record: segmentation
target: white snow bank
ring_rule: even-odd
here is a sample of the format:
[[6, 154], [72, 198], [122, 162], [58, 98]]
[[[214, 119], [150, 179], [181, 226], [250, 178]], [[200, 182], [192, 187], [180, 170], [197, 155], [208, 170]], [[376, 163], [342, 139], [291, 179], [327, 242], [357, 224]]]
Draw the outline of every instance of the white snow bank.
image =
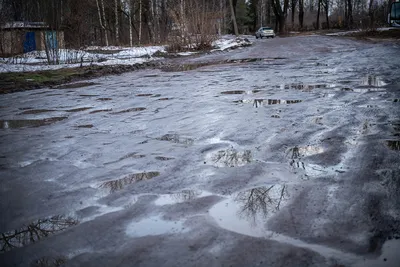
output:
[[[91, 46], [82, 50], [68, 49], [58, 49], [58, 56], [60, 64], [56, 65], [49, 65], [47, 62], [47, 56], [45, 51], [35, 51], [12, 57], [13, 58], [0, 58], [0, 72], [22, 72], [46, 70], [52, 70], [64, 68], [72, 68], [81, 66], [98, 65], [126, 65], [141, 64], [160, 58], [152, 57], [156, 52], [166, 53], [166, 46], [123, 47], [115, 46], [99, 47], [101, 46]], [[247, 38], [241, 37], [237, 37], [230, 35], [224, 35], [213, 43], [214, 51], [222, 51], [228, 49], [233, 49], [238, 47], [251, 45], [251, 43]], [[199, 52], [184, 52], [178, 54], [181, 56], [186, 56], [194, 54]]]
[[241, 37], [237, 37], [230, 35], [224, 35], [219, 39], [213, 42], [213, 44], [212, 44], [215, 49], [212, 51], [221, 51], [229, 49], [232, 49], [245, 46], [248, 46], [252, 44], [247, 38]]

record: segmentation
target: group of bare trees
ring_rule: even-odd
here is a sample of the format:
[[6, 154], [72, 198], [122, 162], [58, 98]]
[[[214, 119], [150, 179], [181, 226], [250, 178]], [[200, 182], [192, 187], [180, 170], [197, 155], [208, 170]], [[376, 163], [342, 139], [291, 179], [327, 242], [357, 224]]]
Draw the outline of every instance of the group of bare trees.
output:
[[194, 35], [200, 47], [207, 46], [208, 36], [223, 33], [251, 33], [261, 26], [274, 26], [277, 32], [284, 32], [290, 30], [305, 30], [335, 27], [340, 28], [365, 27], [383, 24], [386, 18], [388, 1], [368, 0], [84, 0], [0, 0], [0, 23], [15, 21], [30, 21], [45, 22], [54, 29], [64, 31], [67, 47], [80, 47], [90, 45], [134, 45], [148, 43], [164, 43], [178, 40], [183, 44], [190, 43]]

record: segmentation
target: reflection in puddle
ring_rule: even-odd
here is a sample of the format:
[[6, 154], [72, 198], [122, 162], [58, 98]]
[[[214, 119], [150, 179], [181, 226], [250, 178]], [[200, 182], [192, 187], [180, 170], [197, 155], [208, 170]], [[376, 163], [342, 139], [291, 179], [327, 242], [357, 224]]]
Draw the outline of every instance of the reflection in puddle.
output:
[[19, 114], [22, 115], [26, 115], [37, 114], [51, 112], [55, 111], [56, 110], [41, 109], [38, 109], [34, 110], [27, 110]]
[[0, 239], [0, 243], [2, 247], [0, 251], [8, 251], [14, 248], [18, 247], [22, 247], [31, 243], [36, 242], [43, 238], [64, 230], [74, 225], [78, 224], [78, 221], [70, 217], [60, 216], [53, 216], [53, 217], [44, 219], [40, 219], [20, 229], [1, 234]]
[[211, 193], [197, 190], [184, 190], [182, 191], [177, 193], [160, 195], [155, 201], [154, 204], [158, 206], [169, 205], [186, 202], [194, 199], [208, 196], [212, 195]]
[[380, 87], [387, 85], [381, 78], [374, 75], [369, 75], [361, 79], [361, 85], [367, 86], [371, 86]]
[[78, 112], [87, 110], [93, 108], [91, 107], [81, 107], [83, 108], [78, 108], [74, 109], [66, 110], [66, 112]]
[[142, 173], [132, 174], [119, 179], [105, 182], [100, 185], [100, 188], [109, 188], [111, 193], [122, 189], [127, 185], [144, 180], [148, 180], [152, 178], [160, 175], [160, 173], [158, 172], [144, 172]]
[[247, 92], [245, 91], [239, 90], [236, 90], [232, 91], [224, 91], [220, 93], [222, 94], [244, 94]]
[[98, 83], [90, 82], [80, 82], [78, 83], [74, 83], [61, 85], [57, 87], [54, 88], [56, 89], [69, 89], [85, 87], [95, 85], [99, 84]]
[[258, 108], [258, 107], [271, 105], [282, 104], [294, 104], [302, 102], [302, 100], [289, 100], [271, 99], [259, 99], [249, 100], [243, 99], [245, 100], [238, 100], [233, 102], [236, 103], [252, 103], [254, 107]]
[[105, 165], [110, 164], [116, 163], [123, 160], [130, 158], [135, 159], [144, 158], [145, 156], [146, 155], [139, 154], [136, 152], [132, 152], [134, 153], [130, 153], [122, 157], [117, 160], [111, 162], [105, 163]]
[[217, 167], [236, 167], [243, 166], [252, 162], [252, 152], [249, 150], [245, 150], [242, 152], [237, 151], [233, 148], [230, 148], [226, 150], [221, 150], [215, 153], [215, 152], [207, 156], [206, 162], [210, 162], [213, 165]]
[[103, 112], [108, 112], [113, 110], [111, 109], [102, 109], [100, 110], [95, 110], [90, 112], [90, 114], [93, 114]]
[[98, 98], [97, 101], [108, 101], [112, 100], [112, 98]]
[[113, 114], [119, 114], [132, 112], [136, 112], [145, 110], [147, 109], [143, 107], [139, 107], [137, 108], [132, 108], [116, 112], [110, 113]]
[[166, 221], [158, 217], [149, 217], [151, 218], [146, 218], [139, 221], [130, 223], [126, 230], [126, 235], [133, 237], [139, 237], [157, 235], [186, 232], [188, 229], [183, 226], [183, 221]]
[[296, 146], [292, 148], [291, 148], [286, 152], [290, 159], [289, 164], [293, 169], [301, 169], [305, 171], [305, 177], [312, 176], [317, 176], [322, 174], [325, 173], [321, 166], [313, 164], [303, 162], [301, 158], [317, 154], [323, 153], [324, 151], [322, 147], [314, 146], [310, 146], [300, 147]]
[[160, 156], [158, 156], [154, 158], [157, 160], [164, 161], [174, 160], [173, 159], [175, 158]]
[[[315, 89], [323, 89], [328, 87], [329, 86], [326, 84], [306, 84], [301, 83], [297, 84], [283, 84], [278, 87], [281, 89], [291, 89], [300, 90], [305, 92], [309, 92]], [[329, 87], [333, 87], [336, 85], [331, 85]]]
[[194, 140], [190, 138], [186, 138], [182, 137], [177, 134], [166, 134], [159, 138], [156, 139], [162, 141], [167, 141], [180, 144], [190, 145], [194, 143]]
[[58, 267], [63, 265], [67, 262], [67, 258], [63, 257], [56, 257], [58, 258], [50, 257], [43, 257], [39, 259], [32, 262], [31, 267]]
[[288, 186], [285, 184], [278, 184], [255, 188], [237, 193], [233, 194], [227, 199], [217, 204], [210, 209], [210, 214], [217, 222], [221, 227], [242, 234], [253, 236], [265, 236], [266, 230], [265, 225], [268, 219], [279, 211], [281, 207], [285, 205], [289, 199]]
[[135, 96], [142, 97], [152, 96], [154, 94], [138, 94]]
[[86, 124], [88, 125], [81, 125], [75, 126], [78, 128], [91, 128], [95, 127], [91, 124]]
[[67, 117], [54, 117], [50, 118], [37, 120], [0, 120], [0, 129], [12, 129], [26, 127], [37, 127], [42, 126], [49, 125], [53, 123], [67, 119]]
[[174, 99], [172, 98], [160, 98], [157, 100], [162, 101], [164, 101]]
[[386, 146], [387, 145], [389, 149], [397, 151], [400, 151], [400, 140], [387, 140], [386, 142]]

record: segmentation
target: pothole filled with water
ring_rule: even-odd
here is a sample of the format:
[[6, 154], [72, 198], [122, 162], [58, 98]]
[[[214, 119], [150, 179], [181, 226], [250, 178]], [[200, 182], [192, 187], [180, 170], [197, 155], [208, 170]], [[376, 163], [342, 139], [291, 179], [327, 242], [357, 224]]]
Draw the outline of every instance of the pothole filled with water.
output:
[[81, 107], [83, 108], [78, 108], [66, 110], [66, 112], [79, 112], [87, 110], [93, 108], [91, 107]]
[[38, 127], [52, 124], [63, 120], [69, 118], [67, 117], [54, 117], [50, 118], [33, 120], [0, 120], [0, 129], [13, 129], [27, 127]]
[[147, 172], [132, 174], [126, 176], [122, 178], [105, 182], [100, 185], [100, 188], [106, 188], [110, 190], [110, 193], [123, 189], [126, 186], [133, 183], [151, 179], [160, 175], [160, 173], [156, 171], [152, 171], [154, 172]]
[[44, 113], [53, 112], [56, 110], [42, 109], [34, 109], [30, 110], [26, 110], [18, 115], [31, 115]]
[[286, 205], [290, 197], [289, 190], [289, 186], [285, 184], [278, 184], [274, 185], [269, 185], [250, 189], [235, 193], [231, 195], [226, 199], [218, 203], [211, 208], [209, 212], [210, 216], [213, 217], [219, 226], [225, 229], [242, 234], [252, 236], [261, 237], [266, 235], [266, 226], [267, 220], [277, 213], [284, 205]]
[[79, 223], [75, 218], [59, 215], [35, 221], [19, 229], [1, 234], [0, 239], [1, 251], [3, 252], [11, 250], [14, 248], [22, 247], [38, 241], [46, 237], [50, 236], [66, 229]]
[[142, 111], [147, 109], [143, 107], [138, 107], [136, 108], [132, 108], [128, 109], [115, 112], [111, 113], [112, 114], [120, 114], [132, 112], [137, 112]]
[[392, 150], [399, 151], [400, 151], [400, 140], [386, 140], [385, 143], [388, 148]]
[[151, 236], [167, 234], [180, 233], [188, 231], [188, 228], [183, 227], [184, 221], [169, 221], [163, 220], [161, 217], [155, 216], [153, 217], [145, 218], [139, 221], [132, 222], [127, 226], [126, 233], [128, 236], [135, 237]]
[[208, 192], [197, 190], [182, 190], [181, 192], [169, 194], [165, 194], [161, 195], [155, 200], [154, 204], [158, 206], [169, 205], [186, 202], [195, 199], [213, 195], [213, 194]]
[[190, 138], [183, 137], [177, 134], [166, 134], [158, 138], [157, 139], [157, 140], [164, 141], [168, 141], [174, 143], [188, 145], [192, 145], [194, 142], [194, 140]]
[[223, 150], [215, 151], [208, 154], [205, 159], [205, 163], [217, 167], [238, 167], [246, 165], [252, 162], [252, 154], [251, 150], [249, 150], [239, 151], [233, 148], [229, 148], [225, 150]]
[[371, 86], [378, 87], [382, 87], [388, 85], [378, 76], [373, 75], [369, 75], [367, 76], [362, 78], [360, 84], [360, 85], [365, 86]]
[[295, 104], [300, 103], [303, 101], [301, 100], [290, 100], [272, 99], [245, 99], [241, 100], [237, 100], [232, 102], [237, 103], [251, 104], [255, 107], [257, 108], [259, 107], [272, 105], [287, 104]]

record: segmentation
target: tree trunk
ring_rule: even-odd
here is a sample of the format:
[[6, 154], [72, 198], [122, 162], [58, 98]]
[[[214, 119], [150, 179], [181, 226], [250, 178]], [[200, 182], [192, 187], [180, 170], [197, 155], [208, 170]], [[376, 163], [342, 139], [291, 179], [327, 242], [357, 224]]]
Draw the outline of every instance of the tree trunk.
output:
[[119, 26], [118, 9], [118, 0], [114, 0], [115, 10], [115, 31], [116, 45], [119, 45]]
[[329, 18], [329, 0], [325, 0], [325, 11], [326, 19], [327, 29], [331, 28], [330, 27]]
[[234, 33], [237, 37], [239, 35], [238, 30], [235, 14], [235, 12], [232, 0], [229, 0], [231, 11], [231, 17], [234, 29]]
[[353, 26], [353, 21], [352, 6], [352, 2], [351, 0], [347, 0], [348, 4], [347, 3], [348, 11], [348, 28], [352, 28]]
[[320, 20], [319, 22], [320, 19], [320, 12], [321, 0], [318, 0], [318, 5], [317, 14], [316, 29], [316, 30], [320, 30], [319, 29]]
[[138, 41], [139, 45], [141, 44], [142, 32], [142, 0], [139, 0], [139, 26]]
[[296, 28], [295, 27], [295, 14], [297, 2], [297, 0], [291, 0], [291, 19], [292, 29]]
[[299, 19], [300, 29], [304, 28], [303, 27], [304, 19], [304, 0], [299, 0]]
[[369, 25], [371, 29], [373, 28], [375, 23], [374, 18], [374, 12], [373, 8], [374, 0], [370, 0], [369, 4], [369, 8], [368, 12], [370, 19], [370, 25]]
[[105, 36], [106, 46], [108, 46], [108, 43], [107, 32], [102, 20], [101, 9], [100, 5], [99, 4], [99, 0], [96, 0], [96, 2], [98, 10], [99, 22], [101, 27], [104, 31]]
[[105, 36], [106, 46], [109, 46], [108, 38], [107, 29], [107, 22], [105, 12], [104, 4], [104, 0], [101, 0], [101, 4], [103, 13], [103, 27], [105, 31]]

